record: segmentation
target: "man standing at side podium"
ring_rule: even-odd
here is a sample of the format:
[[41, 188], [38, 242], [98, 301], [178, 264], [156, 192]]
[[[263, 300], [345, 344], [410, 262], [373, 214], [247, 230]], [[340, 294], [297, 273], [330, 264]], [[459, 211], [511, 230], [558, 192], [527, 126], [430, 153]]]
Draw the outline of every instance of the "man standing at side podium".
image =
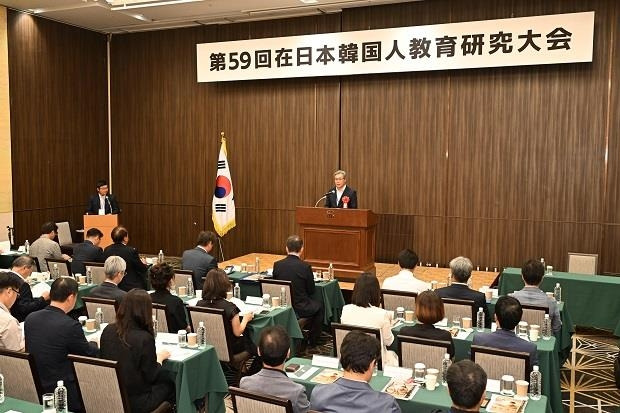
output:
[[327, 194], [325, 203], [325, 207], [330, 208], [344, 208], [357, 209], [357, 195], [355, 190], [346, 185], [346, 172], [342, 170], [334, 171], [334, 180], [335, 186]]
[[117, 199], [111, 194], [109, 194], [109, 189], [107, 181], [103, 180], [99, 180], [96, 185], [97, 194], [95, 194], [90, 198], [87, 213], [93, 215], [97, 215], [116, 214], [120, 213], [120, 209]]

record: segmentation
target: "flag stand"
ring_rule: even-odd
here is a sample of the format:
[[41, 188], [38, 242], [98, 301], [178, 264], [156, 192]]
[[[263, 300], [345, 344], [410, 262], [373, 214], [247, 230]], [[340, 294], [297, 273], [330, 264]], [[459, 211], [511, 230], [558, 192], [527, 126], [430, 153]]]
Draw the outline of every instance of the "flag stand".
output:
[[222, 247], [221, 238], [219, 237], [217, 237], [221, 258], [222, 259], [221, 262], [225, 261], [225, 259]]

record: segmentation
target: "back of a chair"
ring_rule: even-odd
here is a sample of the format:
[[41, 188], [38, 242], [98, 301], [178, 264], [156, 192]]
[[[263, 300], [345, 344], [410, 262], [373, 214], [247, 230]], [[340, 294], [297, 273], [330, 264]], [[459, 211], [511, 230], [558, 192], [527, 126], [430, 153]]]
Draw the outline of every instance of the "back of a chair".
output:
[[45, 258], [48, 267], [48, 271], [50, 271], [50, 274], [55, 264], [58, 268], [60, 276], [64, 276], [71, 277], [72, 273], [70, 263], [69, 261], [62, 259]]
[[220, 309], [204, 307], [189, 306], [188, 309], [192, 326], [194, 332], [196, 332], [200, 322], [203, 322], [206, 330], [206, 341], [215, 348], [217, 354], [220, 361], [229, 362], [233, 360], [228, 341], [228, 329], [232, 327], [227, 325], [224, 316], [224, 310]]
[[549, 314], [549, 306], [542, 306], [522, 305], [523, 313], [521, 320], [526, 322], [530, 325], [537, 325], [542, 328], [543, 323], [545, 316], [545, 314]]
[[[356, 326], [352, 325], [335, 323], [331, 323], [332, 337], [332, 341], [334, 352], [334, 357], [339, 357], [341, 345], [346, 335], [350, 332], [355, 330], [360, 331], [367, 334], [375, 337], [381, 345], [381, 333], [380, 329], [376, 328], [372, 328]], [[376, 367], [380, 370], [382, 370], [382, 363], [383, 362], [379, 361]]]
[[415, 311], [415, 301], [417, 297], [417, 293], [413, 292], [409, 292], [393, 290], [382, 289], [381, 292], [382, 298], [383, 308], [389, 311], [395, 311], [398, 307], [402, 307], [406, 310], [410, 310]]
[[576, 253], [568, 252], [568, 260], [567, 271], [572, 273], [587, 274], [592, 275], [597, 274], [598, 254]]
[[268, 294], [272, 297], [280, 297], [281, 288], [285, 288], [287, 306], [292, 306], [291, 285], [291, 281], [281, 280], [271, 280], [263, 279], [259, 280], [260, 286], [261, 296], [264, 294]]
[[67, 356], [72, 362], [74, 373], [85, 411], [91, 413], [124, 412], [130, 412], [127, 396], [126, 397], [119, 373], [118, 362], [109, 360], [73, 355]]
[[450, 342], [438, 340], [398, 335], [398, 345], [399, 363], [401, 367], [414, 368], [415, 363], [423, 363], [428, 368], [432, 368], [441, 369], [442, 364], [445, 354], [449, 352]]
[[96, 262], [85, 262], [83, 263], [87, 271], [90, 267], [92, 279], [93, 284], [101, 284], [105, 279], [104, 263]]
[[41, 268], [40, 263], [38, 257], [32, 256], [30, 257], [33, 259], [36, 272], [41, 272]]
[[[180, 286], [187, 286], [190, 279], [193, 281], [192, 276], [193, 278], [193, 271], [191, 270], [182, 270], [176, 269], [174, 270], [175, 280], [175, 284], [177, 288]], [[194, 289], [202, 289], [202, 285], [198, 286], [194, 286]]]
[[527, 376], [529, 369], [529, 354], [526, 352], [516, 352], [475, 345], [471, 345], [471, 360], [480, 365], [487, 374], [489, 379], [500, 380], [503, 375], [511, 375], [517, 380], [530, 380]]
[[229, 392], [231, 395], [233, 406], [234, 413], [293, 413], [292, 404], [290, 400], [252, 391], [244, 390], [233, 386], [229, 387]]
[[457, 315], [461, 319], [464, 317], [468, 317], [472, 318], [472, 323], [475, 323], [476, 319], [476, 312], [475, 305], [473, 300], [465, 300], [449, 298], [442, 298], [444, 305], [445, 310], [445, 314], [449, 324]]
[[0, 349], [0, 372], [4, 377], [4, 388], [5, 396], [30, 402], [38, 405], [40, 401], [39, 397], [42, 393], [42, 389], [39, 380], [37, 371], [34, 360], [31, 354], [23, 352], [19, 352], [2, 349]]
[[[158, 322], [157, 332], [167, 333], [169, 332], [167, 320], [167, 309], [165, 305], [157, 303], [152, 303], [153, 310], [153, 314], [156, 318]], [[177, 332], [172, 332], [175, 333]]]
[[59, 243], [60, 246], [69, 245], [73, 243], [70, 226], [69, 222], [64, 221], [62, 222], [57, 222], [56, 224], [58, 228], [57, 234]]
[[95, 318], [97, 308], [101, 308], [104, 318], [104, 323], [114, 323], [116, 318], [116, 301], [113, 299], [108, 299], [92, 297], [81, 297], [86, 307], [88, 318]]

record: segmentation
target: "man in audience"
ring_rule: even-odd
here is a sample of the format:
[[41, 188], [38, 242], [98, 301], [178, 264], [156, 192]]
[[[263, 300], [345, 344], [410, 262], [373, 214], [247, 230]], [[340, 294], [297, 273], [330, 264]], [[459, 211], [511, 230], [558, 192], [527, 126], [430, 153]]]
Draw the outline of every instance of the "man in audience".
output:
[[495, 317], [497, 324], [497, 331], [490, 333], [476, 333], [473, 339], [473, 344], [478, 345], [512, 351], [523, 352], [529, 353], [530, 365], [530, 372], [534, 365], [538, 365], [538, 361], [537, 348], [536, 344], [522, 339], [515, 334], [514, 330], [520, 321], [523, 313], [521, 305], [517, 299], [509, 296], [501, 296], [498, 300], [495, 306]]
[[34, 298], [27, 278], [32, 274], [35, 264], [34, 260], [28, 256], [20, 256], [13, 261], [9, 274], [13, 278], [19, 283], [19, 292], [17, 300], [11, 308], [11, 314], [20, 322], [24, 321], [28, 314], [44, 308], [48, 305], [49, 297], [49, 291], [44, 291], [39, 298]]
[[112, 231], [111, 236], [114, 243], [105, 248], [104, 255], [106, 259], [111, 256], [118, 256], [124, 259], [126, 266], [125, 275], [118, 287], [127, 292], [133, 288], [146, 289], [147, 284], [146, 281], [147, 266], [145, 260], [141, 259], [136, 248], [127, 245], [129, 241], [128, 230], [122, 226], [117, 226]]
[[84, 275], [86, 271], [84, 264], [84, 262], [104, 262], [103, 250], [99, 247], [103, 234], [98, 228], [91, 228], [86, 233], [86, 238], [84, 242], [76, 245], [73, 250], [73, 259], [71, 264], [72, 274], [80, 274]]
[[38, 259], [41, 271], [48, 271], [46, 260], [46, 258], [71, 260], [70, 256], [61, 253], [60, 245], [53, 240], [57, 237], [58, 226], [53, 222], [46, 222], [42, 227], [41, 232], [41, 236], [31, 244], [29, 254]]
[[400, 412], [401, 410], [394, 397], [388, 394], [373, 390], [368, 383], [371, 379], [377, 361], [381, 354], [381, 346], [377, 339], [360, 331], [352, 331], [345, 336], [341, 346], [340, 362], [344, 371], [344, 375], [333, 383], [325, 385], [317, 385], [311, 395], [311, 409], [326, 413], [354, 412], [358, 413]]
[[561, 330], [562, 325], [559, 310], [555, 299], [548, 297], [545, 292], [538, 287], [542, 281], [544, 274], [544, 265], [538, 260], [530, 259], [522, 266], [522, 275], [525, 285], [523, 289], [515, 292], [509, 295], [514, 297], [523, 305], [530, 305], [544, 307], [548, 307], [552, 326], [553, 333], [556, 334]]
[[216, 234], [210, 231], [201, 231], [198, 236], [196, 248], [184, 251], [182, 257], [182, 270], [193, 270], [193, 283], [196, 289], [201, 289], [204, 283], [204, 278], [211, 269], [217, 268], [217, 259], [210, 254], [217, 239]]
[[446, 378], [448, 389], [452, 402], [450, 413], [475, 412], [479, 412], [480, 407], [484, 400], [486, 395], [487, 375], [483, 369], [477, 364], [469, 360], [462, 360], [451, 365], [448, 369]]
[[303, 413], [307, 412], [310, 406], [304, 386], [294, 382], [288, 377], [284, 371], [284, 364], [286, 360], [290, 355], [290, 338], [286, 330], [282, 326], [276, 325], [264, 329], [261, 333], [258, 350], [258, 354], [262, 358], [263, 364], [262, 370], [255, 374], [241, 379], [240, 386], [243, 389], [262, 393], [290, 400], [293, 406], [294, 413]]
[[102, 215], [109, 214], [116, 214], [120, 213], [120, 208], [117, 199], [111, 194], [109, 194], [109, 188], [106, 180], [99, 180], [96, 184], [96, 189], [97, 193], [92, 196], [89, 200], [89, 204], [87, 212], [89, 214], [98, 214]]
[[287, 238], [286, 247], [287, 257], [274, 263], [273, 272], [273, 278], [276, 280], [282, 280], [291, 281], [291, 289], [293, 308], [298, 318], [310, 318], [310, 332], [309, 343], [312, 347], [317, 345], [321, 333], [324, 313], [322, 302], [314, 300], [311, 297], [315, 290], [314, 277], [311, 266], [300, 258], [303, 252], [303, 240], [297, 235], [293, 235]]
[[99, 298], [114, 299], [119, 306], [126, 293], [126, 292], [118, 287], [118, 285], [124, 278], [126, 267], [126, 263], [123, 258], [116, 256], [110, 256], [105, 261], [104, 267], [105, 279], [100, 285], [94, 288], [89, 292], [88, 296]]
[[419, 259], [416, 253], [410, 249], [403, 249], [398, 256], [398, 262], [401, 269], [397, 275], [388, 278], [384, 280], [382, 289], [405, 291], [419, 293], [430, 289], [430, 284], [416, 278], [413, 272], [417, 264]]
[[67, 389], [69, 411], [76, 412], [83, 411], [77, 391], [76, 383], [71, 364], [67, 357], [68, 354], [96, 357], [98, 350], [96, 344], [87, 342], [80, 323], [67, 315], [73, 308], [77, 299], [78, 285], [74, 279], [69, 277], [62, 277], [55, 280], [52, 285], [50, 294], [51, 304], [42, 310], [32, 313], [27, 317], [24, 326], [26, 351], [33, 355], [42, 387], [43, 393], [52, 393], [56, 387], [58, 380], [63, 380]]
[[7, 272], [0, 272], [0, 348], [15, 351], [24, 351], [24, 338], [18, 320], [12, 316], [9, 310], [13, 306], [19, 295], [18, 290], [20, 286], [20, 281], [13, 277]]
[[469, 300], [474, 302], [475, 310], [482, 308], [485, 315], [485, 328], [491, 328], [491, 317], [488, 310], [484, 293], [470, 289], [467, 283], [471, 276], [473, 266], [470, 260], [465, 257], [459, 256], [450, 261], [451, 279], [452, 281], [450, 286], [440, 288], [436, 290], [437, 294], [442, 298], [452, 298], [456, 299]]

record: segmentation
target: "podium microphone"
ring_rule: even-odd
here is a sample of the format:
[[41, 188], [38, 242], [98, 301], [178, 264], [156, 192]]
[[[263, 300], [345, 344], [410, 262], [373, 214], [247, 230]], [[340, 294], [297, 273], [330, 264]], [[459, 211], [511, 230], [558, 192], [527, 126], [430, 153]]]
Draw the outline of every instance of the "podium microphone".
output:
[[110, 214], [113, 214], [113, 210], [109, 199], [109, 195], [106, 195], [106, 200], [110, 208]]
[[332, 190], [326, 193], [315, 203], [314, 207], [317, 207], [320, 201], [324, 199], [329, 195], [336, 192], [334, 191], [336, 190]]

